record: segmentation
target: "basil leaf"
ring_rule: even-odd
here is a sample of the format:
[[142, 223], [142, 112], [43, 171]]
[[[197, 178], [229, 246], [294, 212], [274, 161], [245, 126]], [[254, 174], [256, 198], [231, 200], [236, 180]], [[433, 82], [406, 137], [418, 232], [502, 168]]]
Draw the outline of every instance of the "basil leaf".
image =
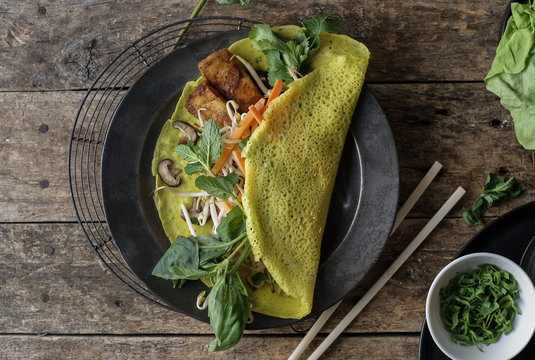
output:
[[175, 267], [198, 269], [199, 265], [199, 251], [198, 244], [195, 238], [187, 238], [180, 235], [171, 245], [158, 262], [152, 271], [152, 275], [167, 279], [173, 280], [180, 279], [176, 274], [176, 273], [170, 270], [171, 267]]
[[209, 278], [213, 276], [213, 272], [201, 269], [197, 269], [179, 266], [170, 266], [168, 269], [175, 279], [196, 280], [202, 278]]
[[245, 215], [240, 208], [236, 206], [232, 209], [220, 223], [217, 228], [216, 231], [219, 236], [223, 242], [230, 242], [245, 233], [246, 233], [246, 219]]
[[235, 345], [242, 337], [249, 314], [249, 301], [246, 289], [238, 275], [226, 273], [218, 277], [207, 299], [208, 309], [208, 315], [216, 337], [208, 346], [209, 351], [220, 351], [225, 350]]
[[238, 177], [235, 173], [231, 173], [226, 176], [222, 178], [212, 177], [202, 175], [197, 178], [195, 182], [196, 186], [201, 190], [205, 191], [211, 195], [219, 198], [225, 200], [232, 196], [233, 189], [238, 181]]
[[215, 235], [209, 234], [204, 234], [202, 235], [198, 235], [196, 239], [197, 239], [199, 246], [199, 265], [204, 268], [204, 265], [208, 264], [210, 261], [218, 258], [230, 251], [233, 244], [225, 246], [226, 241], [221, 241], [219, 237]]
[[204, 165], [208, 167], [214, 162], [218, 159], [221, 153], [221, 139], [218, 125], [213, 119], [209, 119], [205, 124], [197, 144], [198, 150], [197, 150], [199, 161]]
[[187, 164], [184, 170], [189, 175], [191, 175], [195, 173], [201, 172], [205, 169], [203, 165], [199, 162], [195, 162], [193, 163]]

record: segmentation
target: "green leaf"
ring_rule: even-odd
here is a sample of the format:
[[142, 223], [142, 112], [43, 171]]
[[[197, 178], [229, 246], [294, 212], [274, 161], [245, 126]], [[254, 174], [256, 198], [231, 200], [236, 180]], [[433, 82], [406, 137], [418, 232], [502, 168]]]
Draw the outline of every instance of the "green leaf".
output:
[[197, 144], [198, 149], [197, 151], [198, 155], [198, 159], [205, 167], [209, 167], [213, 162], [217, 161], [221, 153], [221, 139], [218, 125], [213, 119], [209, 119], [205, 124]]
[[246, 233], [246, 219], [245, 215], [240, 208], [236, 206], [229, 212], [225, 218], [221, 221], [216, 230], [217, 233], [223, 242], [230, 242], [237, 238]]
[[303, 62], [319, 48], [320, 42], [319, 34], [324, 31], [337, 32], [343, 23], [339, 20], [333, 19], [328, 19], [328, 17], [335, 14], [317, 14], [312, 18], [303, 22], [305, 29], [297, 34], [293, 39], [284, 39], [273, 33], [268, 24], [258, 24], [253, 26], [248, 34], [254, 48], [265, 53], [266, 57], [266, 63], [268, 67], [268, 80], [272, 87], [277, 79], [287, 83], [294, 80], [288, 71], [288, 67], [298, 72], [302, 71], [301, 69]]
[[286, 46], [285, 41], [280, 38], [272, 32], [270, 26], [266, 24], [255, 24], [251, 29], [249, 33], [249, 37], [253, 42], [253, 47], [258, 50], [263, 51], [271, 50], [286, 51]]
[[205, 169], [203, 165], [199, 162], [195, 162], [193, 163], [187, 164], [185, 168], [184, 169], [187, 174], [190, 175], [201, 172]]
[[314, 38], [323, 32], [337, 33], [341, 28], [343, 24], [343, 21], [336, 19], [327, 19], [331, 16], [335, 16], [335, 13], [319, 13], [312, 17], [311, 19], [303, 21], [302, 24], [305, 28], [305, 34], [310, 38]]
[[250, 138], [250, 135], [248, 136], [239, 142], [239, 148], [240, 146], [241, 150], [243, 150], [247, 144]]
[[183, 159], [188, 162], [193, 162], [198, 161], [198, 157], [196, 151], [187, 145], [182, 144], [175, 146], [175, 152]]
[[514, 177], [510, 177], [509, 179], [496, 177], [493, 173], [489, 173], [486, 179], [486, 181], [471, 211], [465, 210], [462, 214], [463, 219], [469, 226], [473, 226], [483, 224], [482, 216], [486, 212], [488, 208], [498, 205], [504, 201], [518, 196], [522, 192]]
[[220, 351], [225, 350], [235, 345], [242, 337], [249, 314], [249, 301], [247, 292], [240, 278], [235, 274], [230, 274], [226, 273], [218, 277], [214, 285], [207, 298], [208, 310], [208, 315], [216, 337], [208, 346], [209, 351]]
[[170, 246], [156, 265], [152, 271], [152, 275], [171, 280], [181, 279], [181, 277], [177, 277], [176, 273], [170, 269], [176, 267], [198, 269], [199, 265], [199, 253], [198, 244], [195, 238], [187, 238], [180, 235]]
[[196, 280], [203, 278], [209, 278], [214, 275], [213, 271], [209, 271], [202, 269], [198, 269], [179, 266], [170, 266], [168, 270], [171, 275], [172, 273], [173, 279]]
[[226, 176], [222, 178], [201, 175], [196, 179], [195, 183], [198, 189], [206, 191], [209, 194], [218, 198], [225, 200], [232, 196], [233, 189], [238, 181], [238, 177], [235, 173], [231, 173]]
[[200, 267], [202, 267], [211, 261], [219, 258], [231, 250], [233, 244], [227, 245], [227, 241], [221, 241], [220, 237], [216, 235], [210, 234], [203, 234], [196, 237], [199, 245], [199, 263]]
[[500, 97], [501, 105], [510, 112], [514, 122], [514, 127], [518, 141], [525, 149], [535, 149], [535, 123], [533, 119], [535, 115], [535, 68], [535, 29], [533, 25], [535, 21], [535, 7], [530, 4], [521, 4], [516, 2], [511, 4], [512, 16], [509, 18], [505, 32], [501, 39], [496, 51], [496, 55], [493, 61], [491, 69], [484, 79], [488, 90]]

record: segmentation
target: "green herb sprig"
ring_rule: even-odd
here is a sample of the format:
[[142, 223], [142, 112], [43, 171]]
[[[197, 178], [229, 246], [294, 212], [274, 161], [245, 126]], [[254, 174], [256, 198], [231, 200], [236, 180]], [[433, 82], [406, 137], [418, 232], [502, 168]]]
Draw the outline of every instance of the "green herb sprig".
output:
[[293, 39], [285, 39], [272, 32], [270, 26], [266, 24], [258, 24], [253, 26], [249, 33], [249, 37], [253, 42], [253, 47], [265, 53], [268, 70], [268, 81], [272, 87], [277, 79], [287, 83], [296, 79], [303, 63], [307, 58], [318, 50], [320, 43], [319, 33], [324, 32], [338, 32], [342, 25], [342, 21], [338, 19], [328, 19], [335, 13], [320, 13], [308, 20], [301, 22], [305, 31], [299, 32]]
[[221, 153], [221, 138], [217, 124], [212, 118], [205, 123], [196, 147], [190, 140], [187, 144], [176, 146], [175, 151], [180, 157], [189, 162], [185, 169], [189, 175], [207, 171], [209, 176], [199, 175], [195, 182], [197, 187], [211, 195], [224, 200], [231, 198], [235, 199], [238, 206], [233, 208], [220, 223], [216, 229], [216, 234], [210, 234], [186, 237], [179, 235], [152, 270], [152, 275], [172, 281], [174, 286], [182, 286], [186, 280], [210, 279], [213, 286], [206, 300], [210, 321], [216, 338], [207, 346], [210, 351], [223, 351], [235, 345], [242, 337], [249, 314], [250, 305], [246, 288], [237, 274], [240, 264], [249, 256], [251, 249], [246, 233], [246, 217], [241, 204], [232, 192], [238, 180], [236, 173], [231, 173], [224, 177], [216, 177], [211, 170], [212, 164], [217, 161]]
[[452, 340], [456, 343], [463, 345], [474, 345], [481, 351], [479, 344], [488, 345], [497, 341], [502, 334], [509, 334], [512, 330], [512, 325], [515, 317], [520, 311], [514, 301], [519, 298], [519, 291], [516, 281], [512, 275], [505, 271], [497, 269], [493, 264], [481, 264], [473, 272], [460, 274], [450, 281], [446, 287], [440, 289], [440, 316], [446, 328], [452, 335]]
[[496, 177], [493, 173], [489, 173], [478, 198], [474, 204], [472, 210], [465, 210], [462, 214], [463, 220], [470, 226], [485, 224], [482, 219], [482, 215], [491, 207], [496, 206], [503, 202], [503, 201], [517, 197], [522, 192], [514, 177], [510, 177], [509, 179]]

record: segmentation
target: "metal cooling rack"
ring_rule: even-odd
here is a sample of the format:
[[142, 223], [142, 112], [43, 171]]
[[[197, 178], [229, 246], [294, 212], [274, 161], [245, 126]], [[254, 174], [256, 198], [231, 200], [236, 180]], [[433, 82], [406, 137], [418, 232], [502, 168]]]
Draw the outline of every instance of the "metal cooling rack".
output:
[[247, 19], [231, 17], [206, 17], [179, 21], [155, 30], [133, 42], [114, 58], [110, 63], [98, 76], [86, 93], [78, 111], [72, 128], [68, 162], [70, 190], [73, 203], [78, 221], [92, 248], [104, 265], [120, 280], [136, 293], [165, 308], [170, 309], [170, 307], [157, 298], [137, 277], [129, 268], [122, 258], [107, 226], [103, 206], [100, 179], [100, 164], [105, 135], [117, 108], [130, 86], [154, 63], [176, 47], [184, 45], [193, 40], [219, 33], [249, 28], [256, 23]]

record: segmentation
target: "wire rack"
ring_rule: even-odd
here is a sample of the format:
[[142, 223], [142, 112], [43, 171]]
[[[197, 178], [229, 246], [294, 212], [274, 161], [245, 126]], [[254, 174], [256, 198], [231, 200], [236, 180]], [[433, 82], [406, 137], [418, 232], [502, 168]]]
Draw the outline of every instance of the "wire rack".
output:
[[78, 111], [72, 128], [68, 162], [70, 190], [73, 203], [78, 221], [93, 250], [109, 271], [136, 293], [165, 308], [170, 309], [170, 307], [157, 298], [136, 276], [129, 268], [122, 258], [106, 223], [101, 190], [100, 177], [101, 169], [100, 164], [105, 135], [117, 108], [129, 88], [149, 67], [176, 47], [185, 45], [192, 40], [220, 33], [250, 28], [256, 22], [242, 18], [228, 17], [206, 17], [179, 21], [153, 31], [133, 42], [117, 55], [99, 75], [86, 93]]

